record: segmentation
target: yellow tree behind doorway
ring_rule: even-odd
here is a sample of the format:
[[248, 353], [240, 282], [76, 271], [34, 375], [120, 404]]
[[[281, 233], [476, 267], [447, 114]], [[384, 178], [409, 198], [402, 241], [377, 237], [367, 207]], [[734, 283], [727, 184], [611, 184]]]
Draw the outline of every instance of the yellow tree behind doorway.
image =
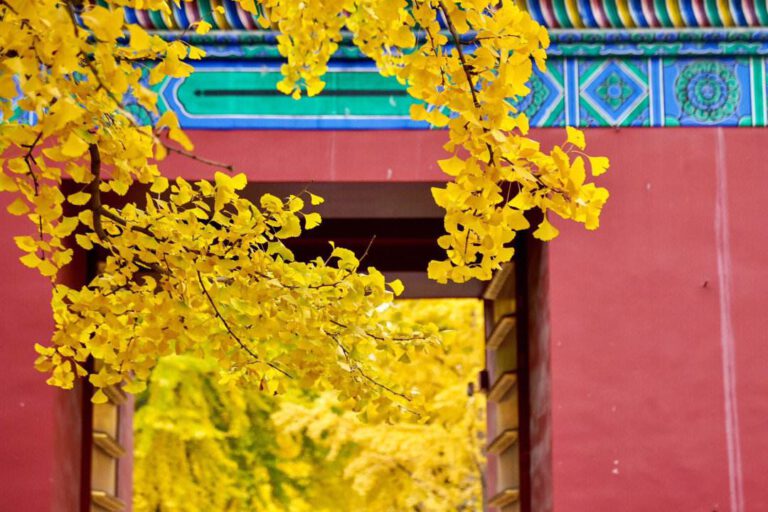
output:
[[467, 386], [483, 366], [483, 310], [479, 300], [427, 300], [398, 302], [384, 314], [388, 322], [434, 323], [441, 328], [441, 345], [391, 367], [397, 381], [406, 384], [410, 393], [423, 395], [429, 409], [428, 415], [405, 417], [396, 422], [373, 420], [366, 422], [343, 407], [336, 393], [297, 393], [275, 397], [218, 383], [215, 362], [185, 357], [164, 358], [153, 372], [147, 392], [140, 395], [136, 423], [134, 508], [137, 512], [226, 511], [334, 512], [477, 511], [482, 509], [481, 485], [484, 405], [483, 396], [467, 396]]

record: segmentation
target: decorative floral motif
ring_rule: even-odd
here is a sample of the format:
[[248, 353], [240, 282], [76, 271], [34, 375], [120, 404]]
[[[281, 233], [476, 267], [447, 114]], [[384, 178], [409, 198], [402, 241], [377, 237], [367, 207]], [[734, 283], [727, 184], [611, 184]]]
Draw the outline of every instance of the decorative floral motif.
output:
[[616, 72], [612, 72], [596, 88], [597, 95], [606, 103], [616, 110], [620, 107], [635, 94], [635, 89]]
[[741, 92], [738, 79], [730, 67], [720, 62], [712, 61], [691, 63], [683, 68], [675, 83], [675, 95], [684, 112], [698, 121], [706, 123], [715, 123], [729, 117], [735, 112], [739, 102]]

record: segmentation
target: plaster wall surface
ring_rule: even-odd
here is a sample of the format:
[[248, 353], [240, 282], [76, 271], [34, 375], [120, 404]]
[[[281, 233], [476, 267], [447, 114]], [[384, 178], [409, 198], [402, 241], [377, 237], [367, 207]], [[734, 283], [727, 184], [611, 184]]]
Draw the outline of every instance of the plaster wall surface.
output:
[[[542, 460], [551, 460], [551, 497], [539, 486], [536, 494], [556, 512], [627, 511], [672, 511], [735, 512], [768, 510], [768, 371], [768, 315], [764, 314], [768, 289], [768, 230], [764, 221], [768, 152], [765, 129], [594, 129], [587, 132], [589, 153], [609, 155], [613, 169], [601, 180], [612, 192], [599, 230], [592, 233], [560, 221], [562, 236], [548, 246], [548, 296], [549, 367], [551, 398], [550, 436], [532, 437], [551, 443], [551, 458], [541, 446]], [[75, 510], [79, 483], [78, 398], [49, 389], [33, 367], [32, 343], [47, 340], [50, 332], [49, 283], [21, 265], [11, 235], [29, 231], [27, 222], [3, 213], [8, 198], [0, 196], [0, 263], [3, 269], [0, 316], [0, 387], [6, 395], [0, 406], [0, 510]], [[434, 161], [443, 157], [444, 132], [192, 132], [201, 155], [236, 164], [252, 181], [315, 182], [426, 182], [444, 180]], [[211, 168], [174, 156], [166, 165], [170, 172], [190, 178], [210, 177]], [[562, 130], [540, 130], [533, 134], [547, 145], [564, 139]], [[74, 268], [72, 279], [82, 278]], [[547, 468], [537, 468], [548, 478]]]
[[[80, 413], [82, 394], [78, 389], [67, 393], [45, 384], [46, 377], [34, 369], [34, 343], [48, 343], [53, 327], [50, 305], [51, 284], [34, 270], [24, 267], [17, 258], [22, 255], [11, 237], [24, 234], [34, 235], [31, 223], [25, 218], [11, 216], [5, 210], [10, 201], [6, 193], [0, 196], [0, 267], [2, 274], [0, 289], [0, 387], [3, 397], [0, 401], [0, 511], [26, 510], [30, 511], [75, 512], [80, 510], [81, 477], [81, 428]], [[84, 263], [77, 258], [72, 266], [60, 275], [64, 282], [81, 282]]]
[[[768, 510], [768, 488], [763, 484], [768, 471], [768, 314], [768, 234], [763, 211], [768, 182], [768, 145], [764, 128], [669, 128], [661, 129], [587, 129], [589, 154], [610, 156], [613, 168], [600, 180], [613, 194], [605, 209], [601, 228], [593, 233], [566, 222], [557, 222], [563, 235], [548, 246], [551, 419], [551, 501], [538, 494], [558, 512], [685, 510], [711, 512]], [[255, 181], [339, 182], [444, 181], [434, 161], [444, 157], [442, 132], [301, 132], [297, 140], [280, 131], [252, 134], [253, 145], [228, 133], [201, 132], [192, 137], [209, 143], [214, 157], [230, 156]], [[545, 147], [564, 140], [561, 129], [534, 130]], [[205, 173], [201, 166], [184, 163], [185, 175]], [[255, 153], [253, 147], [274, 149]], [[547, 468], [535, 469], [548, 478]]]
[[562, 237], [549, 246], [554, 511], [755, 511], [768, 509], [768, 456], [768, 374], [766, 370], [768, 319], [764, 311], [768, 297], [768, 234], [762, 206], [768, 188], [766, 131], [759, 129], [590, 130], [589, 151], [612, 156], [612, 169], [603, 182], [612, 192], [599, 230], [593, 233], [560, 222]]

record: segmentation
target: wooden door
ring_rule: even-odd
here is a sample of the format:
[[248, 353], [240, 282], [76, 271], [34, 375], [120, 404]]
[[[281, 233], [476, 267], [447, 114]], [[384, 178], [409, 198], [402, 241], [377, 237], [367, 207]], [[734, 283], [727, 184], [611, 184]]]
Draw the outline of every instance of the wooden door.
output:
[[524, 360], [521, 356], [518, 322], [518, 289], [515, 262], [508, 264], [498, 271], [484, 293], [486, 324], [487, 442], [486, 448], [487, 462], [486, 493], [488, 510], [495, 512], [521, 512], [522, 473], [521, 444], [524, 433], [521, 428], [521, 380], [525, 377], [523, 367]]

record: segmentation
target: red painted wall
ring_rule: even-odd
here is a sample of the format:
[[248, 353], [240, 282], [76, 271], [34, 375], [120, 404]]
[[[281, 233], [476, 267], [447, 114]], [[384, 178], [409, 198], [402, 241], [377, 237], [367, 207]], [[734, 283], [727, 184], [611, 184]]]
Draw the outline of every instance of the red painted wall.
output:
[[[768, 472], [768, 344], [768, 315], [763, 314], [768, 294], [768, 230], [761, 215], [768, 185], [768, 146], [764, 129], [588, 129], [589, 152], [611, 156], [613, 167], [602, 181], [612, 192], [600, 230], [590, 233], [561, 221], [563, 236], [548, 247], [549, 268], [552, 503], [556, 512], [676, 510], [737, 512], [768, 509], [768, 489], [760, 482]], [[210, 141], [211, 157], [234, 161], [256, 181], [426, 181], [443, 179], [433, 162], [444, 157], [442, 132], [302, 132], [297, 140], [291, 132], [230, 133], [196, 133], [197, 141]], [[539, 130], [535, 135], [548, 143], [563, 141], [562, 130]], [[185, 174], [207, 175], [211, 169], [184, 163]], [[534, 481], [539, 503], [549, 502]], [[726, 431], [726, 403], [734, 412]], [[538, 446], [545, 462], [548, 450]]]
[[[33, 368], [35, 357], [33, 343], [47, 343], [53, 326], [50, 309], [50, 283], [34, 271], [23, 266], [17, 259], [22, 254], [13, 242], [12, 235], [33, 234], [28, 220], [7, 214], [6, 207], [10, 202], [5, 193], [0, 199], [0, 266], [2, 273], [0, 292], [0, 385], [3, 395], [0, 401], [0, 511], [28, 510], [33, 511], [76, 512], [80, 510], [81, 425], [80, 420], [81, 394], [78, 390], [68, 393], [53, 388], [45, 384], [46, 377]], [[65, 282], [82, 282], [84, 262], [76, 262], [62, 276]]]
[[[762, 209], [768, 187], [766, 131], [757, 129], [667, 129], [663, 130], [596, 130], [589, 133], [590, 151], [611, 155], [612, 169], [604, 181], [612, 193], [600, 230], [592, 234], [560, 222], [564, 235], [550, 246], [551, 361], [553, 412], [554, 510], [565, 512], [623, 510], [717, 511], [768, 510], [768, 370], [768, 318], [764, 311], [768, 294], [768, 233]], [[723, 357], [729, 346], [735, 349], [734, 392], [725, 394]], [[725, 407], [736, 400], [738, 421], [730, 436], [738, 442], [728, 450]], [[718, 209], [728, 217], [727, 225], [717, 223]], [[730, 317], [733, 335], [726, 333]]]
[[[768, 183], [768, 146], [764, 129], [589, 130], [589, 152], [611, 156], [613, 167], [603, 181], [612, 191], [601, 229], [594, 233], [560, 222], [563, 235], [548, 247], [551, 413], [552, 502], [555, 512], [634, 511], [719, 511], [768, 510], [768, 488], [762, 483], [768, 471], [768, 338], [768, 316], [764, 312], [768, 290], [768, 231], [762, 217]], [[66, 445], [78, 450], [77, 427], [69, 421], [78, 405], [73, 394], [61, 401], [32, 368], [32, 342], [45, 340], [50, 329], [47, 283], [15, 261], [19, 253], [7, 235], [27, 226], [1, 213], [0, 262], [5, 270], [0, 295], [0, 357], [4, 365], [0, 386], [6, 393], [0, 411], [0, 510], [69, 510], [80, 465]], [[434, 161], [442, 156], [443, 132], [194, 132], [203, 155], [235, 164], [255, 181], [338, 182], [430, 181], [443, 179]], [[175, 156], [164, 166], [188, 177], [210, 177], [211, 168]], [[547, 141], [562, 141], [562, 130], [541, 130], [535, 135]], [[736, 412], [726, 431], [726, 403]], [[732, 350], [733, 366], [722, 364]], [[542, 503], [549, 501], [535, 488]]]

